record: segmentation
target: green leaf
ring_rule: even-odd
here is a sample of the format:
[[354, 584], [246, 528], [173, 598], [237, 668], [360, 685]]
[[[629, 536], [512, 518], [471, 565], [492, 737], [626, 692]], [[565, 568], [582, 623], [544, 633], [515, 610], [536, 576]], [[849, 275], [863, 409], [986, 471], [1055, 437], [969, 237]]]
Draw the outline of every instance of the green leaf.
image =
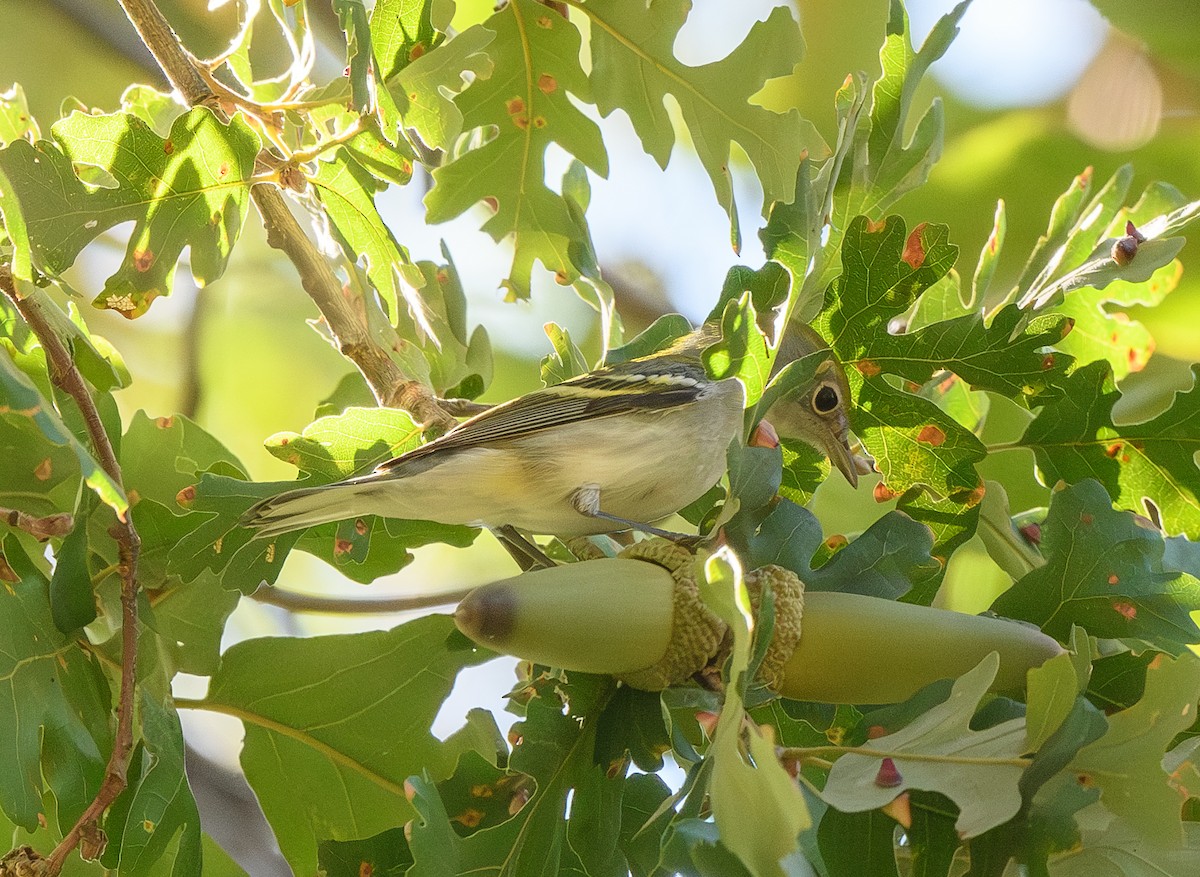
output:
[[[56, 452], [57, 447], [65, 449], [73, 455], [85, 482], [105, 504], [109, 505], [119, 515], [123, 515], [129, 504], [120, 488], [66, 426], [56, 410], [41, 394], [30, 379], [14, 365], [13, 360], [6, 354], [0, 354], [0, 416], [6, 425], [29, 435], [36, 429], [37, 436], [34, 455], [43, 459], [28, 473], [23, 468], [11, 468], [15, 478], [28, 481], [31, 475], [34, 483], [58, 480], [55, 470], [71, 457]], [[48, 485], [38, 487], [35, 493], [44, 494]], [[39, 509], [29, 509], [33, 513], [41, 513]], [[21, 459], [23, 452], [13, 462]]]
[[0, 94], [0, 145], [8, 144], [18, 139], [26, 139], [33, 143], [41, 138], [37, 123], [31, 114], [23, 88], [19, 83], [14, 83], [9, 90]]
[[422, 144], [430, 149], [449, 151], [464, 126], [463, 115], [452, 98], [468, 86], [468, 74], [477, 81], [488, 79], [493, 73], [493, 59], [486, 51], [496, 38], [496, 34], [484, 27], [472, 27], [422, 54], [402, 69], [388, 84], [388, 92], [395, 101], [397, 120], [385, 115], [386, 120], [416, 134]]
[[495, 66], [490, 78], [479, 80], [456, 98], [465, 131], [494, 128], [497, 135], [433, 171], [435, 185], [425, 199], [430, 222], [441, 222], [459, 215], [481, 200], [488, 199], [495, 213], [482, 227], [497, 241], [514, 236], [514, 261], [506, 285], [512, 298], [528, 298], [532, 264], [538, 260], [562, 282], [571, 283], [579, 274], [570, 250], [585, 239], [562, 197], [545, 186], [545, 151], [553, 141], [600, 175], [607, 175], [607, 156], [598, 128], [571, 103], [568, 93], [583, 101], [590, 100], [590, 84], [578, 63], [580, 38], [577, 28], [553, 10], [531, 0], [512, 0], [489, 18], [485, 27], [496, 36], [486, 49]]
[[1182, 265], [1176, 260], [1156, 270], [1149, 280], [1139, 283], [1118, 279], [1102, 289], [1086, 288], [1073, 290], [1052, 312], [1065, 315], [1073, 321], [1071, 332], [1054, 346], [1064, 353], [1074, 357], [1079, 365], [1101, 360], [1109, 362], [1117, 381], [1142, 368], [1154, 351], [1154, 341], [1148, 330], [1140, 321], [1129, 319], [1126, 310], [1135, 306], [1157, 306], [1177, 285], [1182, 275]]
[[[161, 704], [143, 687], [139, 701], [142, 739], [133, 754], [128, 787], [112, 806], [105, 823], [110, 842], [105, 858], [110, 867], [132, 877], [157, 873], [164, 856], [169, 857], [173, 877], [202, 874], [202, 845], [199, 813], [184, 771], [184, 740], [178, 714], [172, 709]], [[177, 847], [172, 851], [169, 847], [177, 839]]]
[[608, 365], [614, 365], [654, 353], [667, 347], [672, 343], [693, 331], [692, 327], [687, 318], [679, 314], [671, 313], [659, 317], [648, 327], [624, 345], [608, 351], [605, 362]]
[[590, 370], [584, 355], [572, 340], [568, 331], [554, 322], [545, 323], [544, 330], [554, 350], [542, 358], [540, 370], [543, 385], [551, 386], [585, 373]]
[[1031, 571], [994, 602], [991, 609], [1002, 615], [1031, 621], [1062, 642], [1066, 640], [1072, 624], [1078, 624], [1097, 637], [1143, 639], [1161, 650], [1177, 652], [1200, 640], [1200, 630], [1191, 619], [1190, 611], [1200, 608], [1200, 582], [1190, 575], [1163, 569], [1164, 542], [1159, 532], [1139, 524], [1131, 514], [1114, 510], [1103, 488], [1094, 481], [1088, 480], [1054, 494], [1042, 532], [1041, 550], [1047, 563]]
[[[164, 659], [169, 673], [180, 672], [209, 676], [219, 667], [222, 639], [228, 617], [238, 605], [240, 598], [238, 591], [225, 588], [220, 577], [203, 571], [193, 580], [185, 583], [173, 578], [150, 598], [150, 609], [143, 620], [158, 636], [160, 646], [168, 657]], [[146, 510], [139, 504], [138, 529], [144, 540], [147, 529]]]
[[[923, 290], [933, 285], [951, 268], [958, 250], [946, 242], [946, 227], [921, 224], [909, 234], [898, 216], [874, 224], [861, 215], [850, 224], [842, 248], [843, 275], [827, 290], [824, 308], [813, 327], [829, 342], [846, 369], [854, 403], [850, 424], [874, 457], [889, 489], [898, 494], [917, 484], [929, 486], [941, 497], [973, 491], [979, 480], [973, 466], [986, 455], [978, 439], [930, 401], [895, 388], [882, 377], [889, 368], [901, 371], [910, 380], [928, 380], [937, 364], [927, 352], [921, 361], [923, 345], [937, 346], [935, 337], [927, 341], [915, 332], [914, 362], [906, 361], [906, 337], [889, 335], [888, 323], [911, 308]], [[887, 358], [877, 364], [876, 354]]]
[[333, 0], [333, 9], [346, 36], [348, 69], [353, 106], [360, 112], [368, 112], [372, 107], [371, 91], [372, 61], [371, 30], [364, 0]]
[[[747, 593], [739, 570], [719, 553], [707, 560], [701, 594], [707, 606], [725, 621], [733, 632], [733, 650], [725, 696], [710, 753], [714, 763], [710, 791], [713, 816], [723, 844], [757, 877], [781, 874], [780, 860], [795, 851], [797, 834], [812, 822], [798, 788], [775, 757], [773, 736], [768, 728], [744, 724], [745, 712], [741, 692], [751, 656], [752, 617]], [[754, 820], [746, 820], [745, 813], [755, 812]]]
[[844, 813], [829, 807], [822, 818], [818, 830], [819, 849], [828, 869], [829, 877], [897, 877], [894, 834], [896, 827], [895, 821], [879, 811]]
[[[949, 699], [928, 711], [898, 732], [866, 741], [862, 747], [882, 752], [892, 758], [899, 781], [877, 782], [883, 758], [847, 752], [835, 762], [821, 796], [831, 806], [845, 812], [859, 812], [884, 806], [906, 789], [915, 788], [943, 793], [957, 804], [960, 811], [955, 827], [961, 837], [971, 838], [1011, 819], [1022, 805], [1018, 785], [1023, 769], [1016, 759], [1025, 751], [1025, 719], [1014, 718], [981, 730], [972, 730], [970, 723], [999, 667], [998, 655], [993, 653], [955, 682]], [[921, 756], [934, 756], [939, 760], [925, 761]]]
[[228, 649], [200, 707], [236, 716], [247, 729], [240, 761], [288, 861], [297, 872], [312, 873], [317, 866], [317, 841], [361, 839], [400, 825], [415, 814], [404, 793], [405, 779], [422, 771], [449, 777], [455, 766], [444, 745], [428, 731], [458, 672], [490, 656], [470, 647], [457, 635], [449, 616], [427, 616], [388, 631], [298, 639], [278, 637], [246, 641]]
[[779, 115], [751, 101], [769, 79], [789, 75], [802, 58], [804, 45], [796, 22], [787, 7], [775, 7], [766, 20], [755, 23], [744, 41], [725, 58], [696, 68], [682, 63], [674, 56], [674, 45], [691, 9], [690, 0], [661, 0], [652, 5], [636, 0], [620, 0], [602, 5], [579, 7], [590, 21], [593, 84], [597, 106], [604, 117], [619, 109], [626, 111], [646, 151], [665, 169], [676, 137], [664, 100], [669, 94], [679, 106], [684, 123], [721, 204], [737, 227], [729, 170], [731, 145], [738, 142], [753, 164], [764, 191], [763, 212], [774, 201], [791, 201], [797, 173], [806, 146], [816, 153], [824, 146], [814, 127], [794, 109]]
[[337, 233], [347, 257], [352, 263], [365, 258], [367, 274], [387, 305], [393, 324], [398, 323], [401, 299], [421, 333], [433, 335], [420, 294], [425, 278], [411, 261], [407, 251], [399, 244], [379, 215], [372, 197], [379, 187], [378, 181], [365, 169], [351, 158], [351, 153], [345, 148], [339, 148], [331, 161], [319, 161], [317, 174], [310, 179]]
[[109, 721], [111, 705], [107, 682], [97, 663], [55, 627], [48, 598], [48, 583], [12, 534], [0, 537], [0, 641], [5, 644], [0, 656], [0, 739], [5, 740], [7, 768], [0, 772], [0, 807], [15, 824], [33, 832], [44, 810], [43, 791], [48, 785], [57, 802], [59, 831], [66, 831], [99, 789], [111, 740]]
[[924, 183], [942, 151], [943, 125], [941, 101], [936, 98], [915, 126], [908, 119], [916, 91], [929, 66], [944, 54], [956, 34], [967, 4], [962, 2], [938, 20], [919, 51], [913, 51], [907, 15], [900, 0], [892, 0], [885, 42], [880, 52], [881, 74], [872, 91], [870, 113], [865, 112], [866, 77], [849, 78], [836, 97], [839, 139], [834, 155], [814, 176], [804, 217], [792, 217], [793, 244], [779, 242], [780, 227], [771, 235], [777, 240], [767, 251], [787, 266], [798, 291], [796, 313], [806, 321], [820, 309], [820, 300], [840, 267], [844, 236], [853, 228], [853, 217], [862, 214], [878, 221], [901, 196]]
[[1164, 875], [1187, 874], [1194, 870], [1200, 858], [1200, 825], [1189, 823], [1184, 826], [1185, 839], [1182, 845], [1160, 845], [1148, 843], [1121, 820], [1109, 825], [1099, 825], [1083, 834], [1082, 842], [1065, 856], [1054, 860], [1051, 873], [1056, 877], [1160, 877]]
[[1136, 705], [1108, 717], [1109, 729], [1101, 739], [1083, 748], [1068, 767], [1081, 783], [1099, 787], [1103, 806], [1129, 824], [1139, 836], [1157, 845], [1174, 846], [1181, 843], [1180, 794], [1170, 786], [1162, 766], [1163, 754], [1177, 734], [1189, 727], [1196, 720], [1196, 704], [1200, 696], [1200, 660], [1188, 652], [1176, 659], [1161, 657], [1147, 668], [1145, 695]]
[[737, 299], [728, 302], [720, 318], [721, 338], [705, 350], [702, 355], [706, 371], [715, 381], [735, 376], [744, 386], [746, 407], [756, 404], [762, 396], [769, 377], [771, 358], [765, 339], [758, 327], [756, 314], [751, 292], [746, 292]]
[[[608, 779], [592, 757], [598, 717], [614, 690], [610, 679], [573, 673], [568, 683], [546, 674], [531, 680], [525, 720], [513, 726], [509, 737], [516, 740], [508, 768], [534, 779], [537, 789], [513, 818], [461, 840], [447, 825], [448, 815], [440, 793], [427, 780], [411, 780], [416, 793], [412, 802], [422, 818], [412, 824], [411, 847], [416, 863], [409, 877], [461, 874], [476, 871], [516, 877], [584, 873], [609, 873], [593, 855], [611, 849], [620, 815], [620, 793], [624, 774]], [[568, 841], [567, 800], [573, 789], [575, 798], [593, 818], [605, 824], [602, 831], [589, 837], [578, 833]], [[606, 866], [611, 866], [611, 856], [601, 854]], [[528, 796], [527, 779], [521, 784]]]
[[[780, 501], [764, 521], [752, 542], [748, 563], [755, 568], [768, 564], [777, 564], [794, 571], [811, 591], [840, 591], [894, 600], [939, 574], [941, 566], [930, 554], [932, 541], [929, 529], [900, 512], [889, 512], [872, 524], [865, 532], [849, 543], [841, 535], [824, 538], [818, 520], [807, 510], [787, 501]], [[814, 568], [814, 558], [822, 547], [840, 546], [828, 561]]]
[[87, 520], [95, 504], [88, 494], [81, 494], [75, 513], [75, 527], [63, 540], [55, 556], [55, 567], [49, 585], [49, 597], [52, 616], [56, 627], [61, 633], [69, 635], [93, 621], [98, 616], [89, 563]]
[[[253, 539], [253, 532], [241, 526], [241, 517], [253, 503], [296, 486], [294, 482], [250, 482], [209, 471], [185, 488], [191, 512], [207, 518], [179, 541], [169, 554], [169, 570], [189, 582], [205, 569], [221, 574], [225, 587], [251, 593], [261, 581], [274, 582], [288, 551], [295, 546], [314, 554], [357, 581], [369, 581], [400, 568], [413, 559], [407, 549], [436, 540], [462, 546], [472, 542], [478, 530], [421, 521], [385, 521], [369, 515], [357, 520], [324, 525], [269, 541]], [[301, 433], [279, 433], [267, 439], [267, 451], [301, 469], [303, 483], [327, 483], [368, 471], [384, 461], [419, 445], [421, 430], [406, 413], [394, 409], [350, 408], [341, 414], [316, 420]]]
[[[241, 117], [224, 126], [206, 109], [196, 108], [175, 121], [169, 138], [160, 138], [139, 118], [125, 114], [92, 116], [76, 112], [52, 127], [54, 142], [42, 141], [35, 146], [18, 140], [0, 152], [0, 171], [6, 173], [28, 224], [33, 264], [46, 273], [56, 276], [70, 266], [87, 243], [121, 222], [135, 222], [122, 267], [108, 279], [95, 303], [131, 318], [143, 315], [155, 297], [169, 293], [176, 265], [184, 248], [190, 248], [191, 271], [197, 284], [204, 286], [222, 275], [249, 205], [249, 181], [260, 143]], [[115, 186], [88, 187], [76, 174], [75, 165], [102, 168], [115, 180]], [[69, 224], [61, 221], [65, 214], [75, 218]]]
[[370, 15], [370, 28], [378, 78], [385, 83], [442, 42], [448, 22], [433, 22], [436, 3], [431, 0], [381, 0], [375, 3]]
[[[1200, 442], [1200, 391], [1195, 387], [1176, 395], [1170, 408], [1151, 420], [1134, 424], [1114, 424], [1112, 412], [1121, 395], [1115, 388], [1107, 362], [1095, 362], [1079, 369], [1063, 382], [1063, 398], [1042, 409], [1018, 442], [1034, 451], [1043, 482], [1051, 485], [1060, 480], [1073, 484], [1088, 478], [1098, 479], [1118, 507], [1145, 514], [1152, 503], [1164, 530], [1170, 535], [1183, 534], [1192, 539], [1200, 538], [1200, 471], [1192, 458]], [[1193, 382], [1200, 373], [1200, 368], [1193, 366]]]

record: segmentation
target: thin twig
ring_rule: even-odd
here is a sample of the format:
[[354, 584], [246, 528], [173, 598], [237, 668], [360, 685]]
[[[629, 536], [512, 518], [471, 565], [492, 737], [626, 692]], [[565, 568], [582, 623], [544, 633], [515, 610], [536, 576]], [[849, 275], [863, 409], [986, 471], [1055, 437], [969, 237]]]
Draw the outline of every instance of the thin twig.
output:
[[[402, 408], [427, 427], [452, 428], [457, 422], [440, 407], [428, 388], [403, 374], [395, 362], [374, 340], [367, 325], [366, 316], [347, 294], [329, 264], [303, 230], [288, 207], [279, 188], [272, 184], [261, 183], [251, 186], [251, 195], [261, 215], [270, 245], [284, 252], [297, 268], [303, 287], [316, 304], [343, 354], [358, 367], [381, 405]], [[189, 105], [206, 105], [219, 110], [219, 99], [205, 81], [194, 61], [183, 48], [153, 0], [119, 0], [127, 15], [171, 82]]]
[[44, 541], [51, 537], [64, 536], [73, 530], [74, 523], [73, 516], [68, 513], [58, 513], [47, 516], [35, 516], [19, 510], [0, 507], [0, 520], [12, 527], [22, 530], [32, 535], [40, 541]]
[[[45, 877], [56, 877], [68, 856], [83, 840], [92, 845], [99, 836], [99, 821], [106, 810], [127, 786], [127, 770], [133, 747], [133, 716], [136, 679], [138, 620], [137, 596], [138, 592], [137, 571], [141, 542], [133, 522], [132, 509], [126, 509], [109, 532], [117, 542], [121, 576], [122, 638], [120, 681], [117, 711], [117, 728], [103, 780], [94, 798], [74, 825], [46, 859]], [[79, 408], [97, 460], [114, 483], [123, 490], [120, 466], [90, 392], [62, 339], [56, 334], [40, 302], [31, 297], [21, 298], [8, 267], [0, 265], [0, 288], [11, 300], [40, 343], [46, 356], [51, 381], [74, 399]]]
[[471, 590], [467, 589], [459, 591], [409, 597], [363, 599], [353, 598], [339, 598], [305, 594], [264, 585], [249, 596], [258, 602], [279, 607], [292, 612], [332, 614], [389, 614], [454, 604], [462, 601]]
[[1033, 763], [1031, 759], [1018, 757], [1010, 758], [976, 757], [885, 750], [862, 746], [839, 747], [841, 746], [830, 746], [796, 747], [785, 747], [778, 750], [779, 759], [800, 761], [823, 755], [857, 754], [871, 757], [932, 763], [944, 763], [958, 765], [985, 766], [1010, 766], [1026, 768]]

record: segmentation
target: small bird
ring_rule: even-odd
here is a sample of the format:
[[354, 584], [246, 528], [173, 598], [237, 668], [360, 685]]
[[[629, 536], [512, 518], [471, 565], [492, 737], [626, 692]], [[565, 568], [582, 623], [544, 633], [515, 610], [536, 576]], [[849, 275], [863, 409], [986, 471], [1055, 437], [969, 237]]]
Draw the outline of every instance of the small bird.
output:
[[[663, 351], [584, 374], [488, 409], [429, 443], [379, 465], [373, 472], [326, 485], [294, 489], [254, 505], [242, 519], [262, 539], [333, 521], [368, 515], [521, 530], [565, 538], [634, 529], [661, 533], [649, 525], [671, 515], [703, 495], [725, 472], [727, 447], [743, 428], [744, 390], [736, 377], [714, 381], [707, 376], [701, 353], [721, 336], [718, 327], [706, 325]], [[802, 439], [827, 455], [853, 486], [857, 484], [855, 461], [848, 447], [847, 386], [844, 371], [830, 355], [811, 385], [776, 402], [767, 414], [782, 436]], [[813, 330], [799, 326], [789, 331], [775, 363], [776, 372], [788, 363], [827, 346]]]

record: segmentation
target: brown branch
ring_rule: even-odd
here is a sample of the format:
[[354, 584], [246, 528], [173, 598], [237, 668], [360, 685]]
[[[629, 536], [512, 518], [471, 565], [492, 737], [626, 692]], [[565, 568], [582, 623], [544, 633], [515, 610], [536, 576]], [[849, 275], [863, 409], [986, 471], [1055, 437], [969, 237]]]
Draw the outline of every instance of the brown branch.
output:
[[[407, 378], [394, 361], [372, 338], [364, 315], [353, 303], [327, 261], [305, 233], [289, 209], [279, 188], [272, 184], [260, 183], [251, 187], [251, 195], [261, 215], [270, 245], [284, 252], [297, 268], [303, 287], [318, 307], [341, 352], [358, 367], [381, 405], [406, 409], [422, 424], [443, 429], [453, 428], [457, 421], [440, 407], [431, 392], [418, 381]], [[184, 49], [153, 0], [119, 0], [127, 15], [172, 84], [190, 105], [216, 105], [220, 100], [205, 81], [192, 58]]]
[[[109, 531], [117, 543], [121, 574], [122, 640], [120, 681], [117, 711], [117, 728], [103, 781], [93, 800], [46, 860], [45, 877], [55, 877], [60, 871], [68, 855], [83, 842], [92, 853], [96, 844], [103, 845], [98, 821], [127, 785], [127, 770], [133, 747], [133, 717], [136, 677], [138, 622], [137, 592], [137, 569], [141, 543], [133, 522], [132, 509], [126, 509]], [[88, 387], [61, 338], [56, 334], [40, 302], [31, 297], [22, 298], [7, 266], [0, 266], [0, 288], [11, 300], [42, 346], [52, 382], [73, 398], [80, 410], [97, 460], [109, 477], [123, 490], [120, 466]]]
[[279, 607], [291, 612], [335, 614], [387, 614], [448, 605], [460, 602], [471, 590], [465, 589], [460, 591], [410, 597], [361, 599], [355, 598], [338, 598], [304, 594], [264, 585], [249, 596], [258, 602]]
[[41, 542], [51, 537], [64, 536], [73, 530], [74, 520], [72, 515], [68, 513], [59, 513], [46, 516], [35, 516], [19, 510], [0, 507], [0, 519], [10, 526], [24, 531], [32, 535]]

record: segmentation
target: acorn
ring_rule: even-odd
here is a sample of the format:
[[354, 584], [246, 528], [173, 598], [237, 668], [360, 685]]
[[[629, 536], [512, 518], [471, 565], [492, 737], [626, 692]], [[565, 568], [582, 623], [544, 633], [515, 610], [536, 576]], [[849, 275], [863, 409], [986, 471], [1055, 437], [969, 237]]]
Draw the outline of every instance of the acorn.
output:
[[[726, 625], [701, 601], [696, 578], [704, 574], [693, 554], [667, 541], [647, 540], [626, 549], [618, 558], [602, 558], [531, 572], [477, 588], [462, 601], [455, 614], [456, 625], [469, 638], [490, 649], [563, 669], [613, 675], [635, 688], [654, 691], [682, 683], [725, 654]], [[992, 688], [999, 691], [1022, 690], [1026, 672], [1064, 651], [1058, 643], [1032, 626], [993, 617], [976, 616], [853, 594], [825, 592], [805, 593], [798, 577], [792, 571], [771, 565], [745, 575], [747, 587], [756, 610], [764, 587], [773, 591], [775, 610], [773, 638], [759, 672], [763, 682], [786, 698], [831, 703], [891, 703], [905, 700], [927, 684], [966, 673], [993, 650], [1000, 654], [1000, 669]]]

